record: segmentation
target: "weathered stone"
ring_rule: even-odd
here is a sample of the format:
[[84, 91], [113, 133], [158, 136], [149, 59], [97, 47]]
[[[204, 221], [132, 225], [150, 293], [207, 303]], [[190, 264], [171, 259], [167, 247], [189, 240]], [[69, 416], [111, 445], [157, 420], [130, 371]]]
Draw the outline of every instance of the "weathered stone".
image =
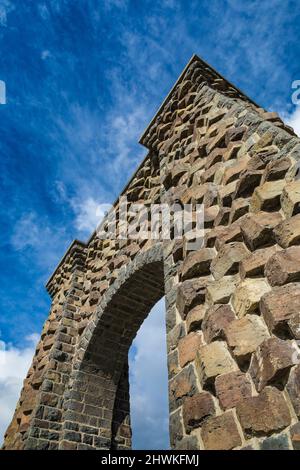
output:
[[229, 221], [231, 223], [237, 220], [241, 217], [248, 213], [249, 209], [249, 200], [247, 199], [241, 198], [233, 201], [232, 205], [231, 205]]
[[281, 180], [275, 181], [266, 182], [262, 185], [256, 188], [251, 199], [250, 206], [250, 211], [254, 212], [265, 211], [276, 211], [280, 209], [280, 199], [283, 189], [286, 184], [286, 180]]
[[273, 246], [264, 248], [257, 250], [246, 257], [240, 262], [239, 271], [242, 280], [248, 277], [263, 277], [264, 273], [264, 269], [266, 264], [270, 257], [278, 251], [278, 245]]
[[300, 210], [300, 180], [295, 180], [297, 181], [289, 182], [284, 188], [281, 197], [281, 206], [287, 218], [291, 217], [297, 214], [299, 214]]
[[202, 279], [197, 279], [187, 280], [180, 284], [178, 288], [177, 298], [176, 303], [178, 310], [184, 320], [189, 311], [197, 305], [202, 304], [205, 300], [206, 288], [210, 281], [208, 278], [204, 278]]
[[262, 296], [271, 289], [267, 282], [263, 279], [258, 279], [247, 279], [238, 284], [236, 289], [232, 297], [232, 305], [236, 313], [239, 318], [247, 314], [253, 313], [257, 313], [258, 311], [259, 302]]
[[237, 370], [237, 366], [235, 362], [228, 351], [226, 343], [221, 341], [217, 341], [209, 344], [200, 348], [197, 354], [195, 363], [197, 372], [202, 386], [210, 386], [214, 381], [217, 375], [230, 372]]
[[292, 343], [275, 337], [267, 339], [261, 343], [256, 352], [252, 357], [249, 372], [255, 384], [258, 391], [260, 391], [268, 384], [279, 383], [284, 376], [285, 372], [293, 365], [299, 363], [300, 359], [300, 354]]
[[238, 279], [234, 276], [227, 276], [219, 280], [212, 282], [208, 285], [206, 290], [207, 292], [207, 301], [209, 305], [215, 304], [216, 303], [220, 303], [224, 304], [228, 302], [231, 296], [235, 289]]
[[205, 305], [198, 305], [188, 312], [186, 319], [186, 324], [188, 333], [192, 331], [199, 330], [201, 327], [207, 308]]
[[223, 374], [216, 377], [215, 384], [216, 394], [222, 408], [226, 410], [226, 409], [235, 407], [239, 401], [245, 398], [252, 396], [252, 386], [250, 381], [246, 374], [245, 374], [240, 371], [232, 372], [227, 374]]
[[271, 387], [266, 387], [260, 394], [259, 396], [247, 398], [239, 402], [236, 407], [237, 414], [244, 431], [248, 436], [257, 435], [268, 435], [269, 433], [279, 431], [290, 424], [291, 420], [289, 409], [281, 392], [275, 388]]
[[292, 164], [291, 160], [289, 157], [285, 157], [278, 160], [272, 161], [268, 163], [263, 174], [262, 182], [269, 181], [273, 181], [283, 179], [290, 168]]
[[239, 361], [243, 361], [244, 359], [248, 359], [249, 355], [269, 336], [268, 331], [261, 318], [255, 315], [247, 315], [239, 320], [235, 320], [228, 325], [225, 330], [225, 335], [229, 346], [232, 350], [233, 354]]
[[176, 348], [181, 337], [182, 338], [185, 334], [185, 326], [184, 322], [180, 322], [182, 323], [177, 324], [174, 328], [170, 330], [167, 336], [167, 345], [169, 350]]
[[177, 444], [176, 446], [176, 450], [199, 450], [200, 446], [199, 442], [196, 436], [194, 435], [189, 435], [191, 436], [186, 436], [181, 439]]
[[169, 378], [171, 378], [173, 377], [180, 371], [179, 364], [178, 354], [178, 350], [174, 350], [168, 354], [168, 366]]
[[294, 451], [295, 450], [300, 450], [300, 422], [297, 423], [291, 427], [290, 432], [291, 439]]
[[210, 268], [211, 262], [215, 256], [215, 250], [210, 248], [204, 248], [198, 251], [190, 253], [184, 261], [182, 266], [181, 273], [181, 278], [183, 281], [192, 278], [199, 276], [204, 276], [210, 274]]
[[287, 434], [280, 434], [270, 437], [269, 437], [263, 440], [260, 446], [261, 451], [262, 450], [288, 450], [290, 449], [289, 440]]
[[177, 408], [182, 405], [182, 402], [185, 397], [193, 395], [199, 391], [193, 365], [191, 364], [186, 367], [169, 382], [169, 395], [170, 409], [173, 410]]
[[296, 245], [300, 244], [300, 214], [295, 216], [278, 224], [274, 230], [274, 234], [276, 242], [283, 248], [287, 248], [292, 245]]
[[280, 251], [276, 253], [270, 258], [265, 267], [265, 275], [268, 279], [271, 286], [280, 286], [287, 283], [296, 281], [300, 281], [300, 246], [293, 246], [285, 250]]
[[187, 363], [193, 361], [195, 358], [199, 347], [203, 345], [203, 339], [202, 332], [192, 332], [180, 339], [178, 345], [179, 361], [180, 367], [184, 367]]
[[293, 316], [299, 314], [300, 285], [299, 283], [292, 283], [285, 286], [275, 287], [269, 292], [263, 295], [260, 302], [260, 310], [268, 327], [271, 332], [275, 331], [278, 332], [285, 329], [287, 321], [293, 318]]
[[273, 213], [259, 212], [261, 213], [247, 215], [241, 224], [240, 228], [246, 244], [252, 251], [262, 247], [269, 246], [275, 243], [275, 237], [273, 233], [274, 228], [281, 222], [282, 216], [278, 213]]
[[300, 340], [300, 312], [291, 317], [287, 322], [289, 329], [292, 335], [295, 339]]
[[243, 243], [239, 242], [233, 242], [224, 245], [220, 250], [218, 254], [212, 262], [211, 265], [211, 271], [215, 279], [218, 280], [222, 278], [223, 276], [237, 273], [239, 268], [239, 262], [249, 254], [248, 250]]
[[247, 155], [242, 158], [238, 160], [233, 164], [228, 167], [224, 172], [222, 183], [222, 184], [226, 185], [239, 178], [240, 173], [245, 169], [249, 160], [250, 159], [248, 155]]
[[204, 336], [205, 341], [208, 343], [216, 339], [224, 339], [224, 328], [231, 322], [236, 318], [230, 306], [228, 305], [216, 304], [207, 310], [202, 325], [202, 329]]
[[201, 392], [185, 399], [183, 403], [183, 408], [182, 410], [184, 425], [187, 433], [190, 433], [192, 429], [199, 427], [204, 422], [211, 416], [215, 415], [216, 412], [214, 402], [211, 394], [207, 392]]
[[184, 433], [182, 421], [182, 414], [181, 409], [180, 409], [175, 411], [175, 412], [170, 414], [170, 421], [169, 425], [170, 433], [170, 442], [173, 448], [177, 447], [178, 443], [183, 437]]
[[243, 197], [243, 198], [250, 197], [257, 186], [259, 186], [262, 176], [262, 172], [261, 170], [257, 171], [251, 171], [247, 170], [241, 175], [237, 184], [236, 189], [234, 196], [234, 199], [240, 198]]
[[201, 432], [201, 436], [206, 450], [230, 450], [242, 444], [242, 442], [234, 416], [232, 412], [230, 411], [219, 416], [211, 418], [202, 426]]
[[[298, 417], [300, 418], [300, 372], [299, 357], [299, 353], [298, 356], [298, 365], [291, 370], [289, 378], [287, 385], [287, 389], [291, 400], [295, 411]], [[297, 353], [295, 355], [297, 358]]]

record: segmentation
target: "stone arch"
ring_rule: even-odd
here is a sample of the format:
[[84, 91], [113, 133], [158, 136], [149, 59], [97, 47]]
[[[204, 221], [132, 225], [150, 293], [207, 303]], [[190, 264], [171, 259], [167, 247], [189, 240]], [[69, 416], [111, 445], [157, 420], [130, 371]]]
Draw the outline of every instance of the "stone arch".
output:
[[65, 393], [64, 402], [63, 426], [62, 439], [59, 446], [63, 449], [98, 449], [131, 448], [131, 434], [129, 418], [128, 371], [128, 352], [132, 342], [144, 320], [152, 308], [164, 294], [163, 250], [160, 243], [145, 252], [137, 255], [135, 259], [124, 268], [118, 277], [102, 298], [92, 318], [80, 339], [69, 384]]

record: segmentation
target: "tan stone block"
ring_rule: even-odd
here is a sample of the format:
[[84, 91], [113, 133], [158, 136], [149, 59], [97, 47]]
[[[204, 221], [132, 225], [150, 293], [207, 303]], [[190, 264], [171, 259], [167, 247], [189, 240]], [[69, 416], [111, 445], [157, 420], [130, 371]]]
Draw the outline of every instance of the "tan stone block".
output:
[[289, 157], [285, 157], [278, 160], [272, 161], [268, 163], [263, 174], [262, 182], [268, 181], [272, 181], [284, 179], [286, 174], [291, 167], [292, 165], [292, 161]]
[[241, 217], [248, 213], [249, 209], [249, 199], [240, 198], [233, 201], [231, 206], [230, 213], [229, 221], [230, 223], [234, 222], [240, 218]]
[[261, 298], [260, 305], [260, 310], [268, 327], [271, 332], [281, 332], [286, 330], [287, 326], [287, 322], [299, 313], [300, 283], [292, 283], [285, 286], [275, 287]]
[[169, 396], [170, 410], [172, 411], [182, 405], [184, 399], [188, 396], [192, 396], [199, 391], [193, 365], [191, 364], [186, 367], [179, 373], [173, 378], [169, 382]]
[[201, 433], [202, 440], [204, 444], [205, 450], [230, 450], [241, 445], [242, 442], [235, 419], [233, 413], [230, 411], [219, 416], [211, 418], [202, 426]]
[[258, 279], [247, 279], [239, 283], [232, 297], [232, 304], [234, 309], [236, 313], [239, 318], [251, 313], [257, 313], [260, 299], [265, 293], [270, 291], [271, 289], [268, 283], [263, 279]]
[[235, 190], [234, 199], [250, 197], [255, 189], [260, 184], [262, 176], [262, 170], [256, 171], [251, 171], [247, 170], [241, 174]]
[[265, 274], [271, 286], [282, 285], [287, 283], [296, 281], [300, 281], [300, 246], [293, 246], [285, 250], [280, 251], [274, 254], [268, 261], [265, 267]]
[[203, 305], [198, 305], [188, 312], [186, 319], [186, 324], [188, 333], [192, 331], [198, 330], [201, 328], [202, 322], [206, 312], [207, 308], [207, 306]]
[[280, 180], [278, 181], [266, 182], [262, 185], [256, 188], [251, 199], [250, 206], [250, 211], [254, 212], [265, 211], [275, 211], [280, 210], [280, 199], [283, 189], [286, 184], [286, 180]]
[[237, 370], [237, 365], [228, 351], [226, 343], [221, 341], [216, 341], [201, 347], [197, 354], [195, 363], [200, 382], [202, 386], [210, 385], [213, 382], [217, 375], [230, 372]]
[[205, 341], [208, 343], [214, 340], [219, 339], [224, 339], [224, 330], [228, 324], [234, 320], [235, 316], [230, 306], [228, 305], [216, 304], [207, 310], [202, 325], [202, 329], [204, 336]]
[[241, 362], [248, 359], [250, 354], [256, 350], [256, 349], [269, 335], [267, 328], [261, 318], [255, 315], [247, 315], [240, 319], [232, 321], [225, 329], [225, 335], [229, 346], [232, 350], [233, 355]]
[[229, 207], [231, 206], [234, 196], [236, 190], [237, 182], [238, 181], [233, 181], [228, 184], [224, 186], [221, 187], [218, 192], [218, 199], [220, 206]]
[[295, 180], [287, 184], [283, 190], [281, 197], [281, 206], [287, 218], [294, 216], [300, 212], [300, 180]]
[[203, 336], [202, 332], [192, 332], [180, 339], [178, 345], [179, 361], [180, 367], [184, 367], [187, 363], [192, 361], [195, 359], [198, 349], [204, 344], [203, 340]]
[[211, 262], [214, 258], [216, 254], [215, 250], [210, 248], [204, 248], [196, 252], [192, 252], [187, 256], [182, 265], [181, 272], [181, 278], [184, 282], [184, 280], [189, 279], [200, 276], [205, 276], [210, 274], [210, 268]]
[[240, 262], [239, 271], [242, 280], [248, 277], [263, 277], [264, 273], [264, 269], [267, 262], [271, 257], [274, 254], [280, 249], [277, 245], [260, 249], [259, 249], [252, 253], [246, 257]]
[[291, 417], [288, 407], [282, 394], [278, 389], [271, 387], [266, 387], [260, 394], [259, 396], [247, 398], [238, 403], [236, 408], [237, 414], [243, 429], [247, 436], [264, 435], [268, 435], [269, 433], [279, 431], [289, 425], [291, 421]]
[[252, 396], [252, 386], [250, 381], [246, 374], [239, 371], [238, 371], [220, 375], [216, 378], [215, 383], [216, 394], [222, 408], [226, 410], [226, 409], [235, 407], [239, 401]]
[[246, 246], [241, 242], [232, 242], [227, 244], [226, 244], [221, 248], [216, 257], [212, 260], [211, 267], [211, 271], [215, 279], [217, 280], [221, 279], [224, 275], [228, 275], [237, 273], [239, 268], [239, 262], [250, 253]]
[[241, 223], [240, 228], [245, 242], [249, 248], [253, 251], [257, 249], [262, 247], [269, 246], [275, 243], [275, 232], [274, 228], [278, 226], [282, 220], [282, 216], [278, 213], [273, 213], [261, 212], [256, 214], [249, 214], [245, 216]]
[[300, 357], [299, 353], [291, 341], [283, 340], [276, 337], [272, 337], [267, 339], [261, 343], [257, 350], [252, 357], [249, 372], [255, 384], [258, 391], [260, 391], [268, 384], [272, 384], [275, 380], [279, 383], [284, 371], [285, 372], [293, 365], [299, 363]]
[[217, 303], [224, 304], [229, 302], [230, 298], [234, 291], [237, 284], [238, 280], [237, 276], [226, 276], [221, 279], [217, 281], [212, 282], [207, 286], [206, 291], [206, 296], [208, 305], [217, 304]]
[[226, 185], [239, 178], [240, 173], [246, 168], [248, 162], [249, 162], [250, 158], [247, 154], [245, 156], [235, 162], [227, 168], [226, 169], [222, 180], [222, 184]]
[[289, 219], [290, 220], [285, 220], [280, 223], [275, 227], [274, 232], [275, 239], [280, 246], [284, 248], [287, 248], [292, 245], [296, 245], [300, 244], [300, 215], [296, 215]]

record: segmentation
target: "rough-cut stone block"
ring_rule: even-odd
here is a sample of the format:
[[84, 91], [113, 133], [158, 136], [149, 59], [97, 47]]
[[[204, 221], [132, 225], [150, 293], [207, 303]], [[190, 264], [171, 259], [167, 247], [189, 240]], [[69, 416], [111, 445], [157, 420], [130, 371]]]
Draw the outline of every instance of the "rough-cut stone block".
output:
[[290, 432], [291, 439], [293, 448], [295, 450], [300, 450], [300, 422], [297, 423], [291, 427]]
[[220, 250], [224, 244], [233, 242], [242, 241], [243, 241], [243, 238], [240, 227], [240, 223], [243, 219], [242, 218], [240, 219], [229, 226], [225, 228], [220, 227], [216, 234], [215, 242], [215, 246], [217, 250]]
[[282, 394], [278, 389], [271, 387], [266, 387], [258, 396], [244, 399], [237, 404], [236, 409], [240, 422], [245, 433], [249, 436], [258, 435], [268, 435], [269, 433], [279, 431], [289, 425], [291, 421], [290, 413], [286, 402]]
[[193, 361], [195, 358], [199, 347], [203, 345], [203, 337], [202, 332], [192, 332], [187, 335], [179, 340], [178, 345], [179, 361], [180, 367], [184, 367], [187, 363]]
[[247, 314], [254, 313], [258, 311], [259, 302], [262, 296], [271, 289], [267, 282], [263, 279], [258, 279], [247, 279], [238, 284], [236, 289], [232, 297], [232, 304], [234, 309], [236, 313], [239, 318]]
[[202, 425], [210, 416], [214, 416], [216, 412], [215, 408], [214, 401], [211, 394], [207, 392], [201, 392], [191, 397], [187, 397], [184, 401], [182, 410], [184, 425], [187, 433], [190, 433], [192, 429], [196, 428]]
[[215, 256], [215, 250], [210, 248], [204, 248], [198, 251], [190, 253], [186, 258], [183, 263], [181, 270], [181, 279], [185, 280], [199, 276], [205, 276], [210, 274], [210, 268], [211, 262]]
[[265, 267], [265, 275], [268, 279], [271, 286], [280, 286], [287, 283], [296, 281], [300, 281], [300, 246], [293, 246], [285, 250], [280, 251], [276, 253], [270, 258]]
[[275, 239], [280, 246], [284, 248], [287, 248], [292, 245], [296, 245], [300, 244], [300, 214], [299, 214], [291, 218], [280, 223], [275, 227], [274, 232]]
[[193, 435], [189, 435], [191, 436], [186, 436], [181, 439], [177, 444], [176, 446], [176, 450], [199, 450], [200, 446], [200, 444], [197, 438], [197, 436]]
[[292, 369], [290, 373], [289, 378], [287, 385], [287, 389], [295, 411], [298, 417], [300, 418], [300, 366], [298, 362], [298, 365]]
[[296, 340], [300, 340], [300, 312], [291, 317], [287, 322], [289, 329], [292, 335]]
[[264, 171], [262, 180], [263, 182], [268, 181], [272, 181], [284, 179], [285, 176], [288, 171], [291, 167], [292, 166], [292, 162], [290, 158], [289, 157], [285, 157], [278, 160], [272, 161], [268, 163]]
[[242, 198], [234, 200], [231, 206], [229, 221], [231, 223], [237, 220], [241, 217], [248, 213], [249, 209], [249, 200], [247, 199]]
[[252, 253], [241, 261], [239, 268], [239, 273], [242, 280], [248, 277], [263, 277], [264, 273], [264, 269], [267, 262], [272, 255], [276, 253], [279, 249], [277, 245], [274, 246], [263, 248], [256, 251]]
[[282, 340], [276, 337], [271, 337], [262, 342], [253, 356], [252, 357], [249, 372], [255, 384], [257, 390], [260, 391], [268, 384], [280, 382], [286, 371], [293, 365], [299, 363], [300, 357], [299, 353], [295, 347], [290, 341]]
[[265, 211], [276, 211], [280, 209], [280, 199], [283, 189], [286, 184], [286, 180], [267, 182], [260, 186], [256, 188], [251, 199], [250, 206], [250, 211], [254, 212]]
[[205, 305], [198, 305], [188, 312], [186, 319], [186, 324], [188, 333], [192, 331], [199, 330], [201, 327], [207, 308]]
[[193, 365], [191, 364], [186, 367], [169, 382], [169, 395], [170, 409], [173, 410], [177, 408], [182, 405], [183, 399], [188, 396], [192, 396], [199, 391]]
[[211, 343], [208, 345], [201, 347], [197, 354], [195, 363], [197, 372], [202, 386], [210, 386], [213, 382], [217, 375], [230, 372], [237, 370], [237, 366], [235, 362], [228, 351], [226, 343], [220, 341], [216, 341]]
[[211, 265], [211, 271], [215, 279], [217, 280], [221, 279], [224, 275], [228, 275], [237, 273], [239, 268], [239, 262], [249, 254], [248, 250], [243, 243], [239, 242], [233, 242], [224, 245], [220, 250], [218, 254], [212, 262]]
[[275, 435], [267, 438], [262, 441], [260, 445], [260, 450], [288, 450], [290, 449], [289, 440], [287, 434], [283, 433], [284, 434]]
[[274, 160], [275, 156], [278, 152], [278, 148], [274, 145], [270, 145], [263, 148], [257, 149], [254, 153], [254, 148], [252, 148], [250, 152], [252, 156], [251, 160], [250, 160], [248, 168], [251, 170], [260, 170], [264, 169], [267, 165], [267, 164], [273, 160]]
[[238, 160], [228, 167], [224, 172], [222, 183], [224, 185], [226, 185], [239, 178], [240, 173], [245, 169], [249, 160], [249, 156], [245, 155], [244, 157]]
[[230, 450], [241, 445], [242, 442], [235, 419], [233, 413], [230, 411], [219, 416], [211, 418], [203, 425], [201, 431], [201, 435], [204, 446], [206, 450]]
[[261, 298], [260, 305], [260, 310], [268, 327], [271, 332], [276, 331], [284, 330], [287, 321], [293, 318], [293, 316], [299, 314], [300, 284], [300, 283], [292, 283], [285, 286], [275, 287]]
[[167, 336], [167, 342], [168, 350], [170, 350], [176, 348], [178, 344], [179, 339], [183, 337], [185, 334], [185, 325], [183, 321], [172, 328], [169, 332]]
[[168, 354], [168, 368], [169, 378], [171, 378], [175, 376], [180, 370], [179, 365], [178, 354], [178, 350], [174, 350]]
[[251, 353], [269, 336], [267, 328], [261, 318], [255, 315], [247, 315], [239, 320], [235, 320], [229, 324], [225, 330], [225, 335], [228, 343], [235, 357], [240, 361], [248, 358], [250, 353]]
[[224, 304], [228, 302], [231, 296], [235, 289], [238, 280], [236, 276], [227, 276], [217, 281], [211, 283], [207, 287], [207, 300], [208, 304], [212, 305], [213, 304], [220, 303]]
[[300, 210], [300, 180], [296, 180], [288, 183], [285, 187], [282, 193], [281, 198], [281, 206], [287, 218], [291, 217], [297, 214], [299, 214]]
[[227, 225], [229, 221], [230, 212], [230, 208], [226, 207], [222, 207], [219, 211], [216, 217], [215, 216], [214, 225], [215, 227], [221, 225]]
[[232, 203], [236, 190], [236, 189], [238, 182], [236, 181], [232, 181], [232, 182], [220, 188], [218, 194], [218, 200], [220, 205], [224, 207], [230, 207]]
[[259, 186], [262, 176], [262, 172], [261, 170], [257, 171], [256, 170], [252, 171], [247, 170], [241, 175], [237, 184], [235, 193], [234, 195], [234, 199], [250, 197], [253, 193], [254, 189], [258, 186]]
[[226, 410], [226, 409], [235, 407], [239, 401], [252, 396], [252, 386], [250, 381], [246, 374], [245, 374], [240, 371], [237, 371], [226, 374], [223, 374], [216, 377], [215, 384], [216, 393], [220, 403], [221, 407]]
[[194, 307], [204, 302], [205, 298], [206, 288], [210, 281], [209, 279], [205, 278], [201, 279], [197, 279], [187, 280], [180, 284], [178, 288], [176, 303], [179, 312], [184, 320], [189, 311]]
[[247, 215], [243, 220], [240, 227], [244, 239], [248, 247], [253, 251], [257, 249], [262, 247], [269, 246], [275, 243], [275, 240], [273, 232], [274, 228], [279, 225], [283, 217], [278, 213], [273, 213], [259, 212], [261, 213]]
[[216, 304], [207, 310], [202, 325], [202, 329], [204, 336], [205, 342], [209, 343], [214, 340], [219, 339], [224, 339], [224, 328], [231, 322], [236, 318], [230, 306], [228, 305]]
[[172, 448], [176, 448], [178, 444], [178, 442], [180, 442], [183, 437], [184, 433], [182, 421], [182, 413], [181, 409], [175, 411], [175, 412], [170, 414], [169, 422], [170, 436], [170, 441]]

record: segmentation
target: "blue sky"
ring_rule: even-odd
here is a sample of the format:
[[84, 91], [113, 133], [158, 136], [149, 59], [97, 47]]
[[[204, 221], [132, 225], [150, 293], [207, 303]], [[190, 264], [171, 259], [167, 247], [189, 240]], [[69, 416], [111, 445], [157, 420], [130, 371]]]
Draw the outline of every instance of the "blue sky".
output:
[[[291, 102], [292, 82], [300, 79], [300, 9], [298, 0], [182, 0], [16, 0], [0, 0], [0, 79], [6, 82], [8, 103], [0, 106], [0, 178], [2, 202], [0, 210], [1, 228], [0, 274], [1, 278], [0, 319], [0, 340], [7, 351], [6, 365], [11, 361], [24, 362], [22, 371], [0, 364], [0, 407], [9, 415], [21, 381], [20, 377], [27, 368], [33, 345], [47, 315], [50, 303], [43, 286], [63, 253], [74, 238], [87, 239], [97, 221], [96, 212], [99, 203], [112, 203], [146, 152], [137, 142], [140, 135], [193, 53], [200, 56], [262, 106], [280, 113], [299, 130], [300, 114]], [[163, 310], [160, 315], [153, 316], [152, 324], [142, 332], [144, 340], [138, 343], [137, 355], [150, 345], [151, 328], [162, 331]], [[164, 427], [157, 416], [149, 425], [153, 436]], [[151, 386], [135, 392], [151, 401]], [[156, 365], [162, 369], [164, 344], [161, 345], [161, 359]], [[154, 405], [148, 411], [150, 418], [155, 416]], [[0, 432], [6, 424], [4, 417], [0, 425]], [[165, 419], [163, 399], [161, 420]], [[164, 394], [166, 381], [161, 379]]]

